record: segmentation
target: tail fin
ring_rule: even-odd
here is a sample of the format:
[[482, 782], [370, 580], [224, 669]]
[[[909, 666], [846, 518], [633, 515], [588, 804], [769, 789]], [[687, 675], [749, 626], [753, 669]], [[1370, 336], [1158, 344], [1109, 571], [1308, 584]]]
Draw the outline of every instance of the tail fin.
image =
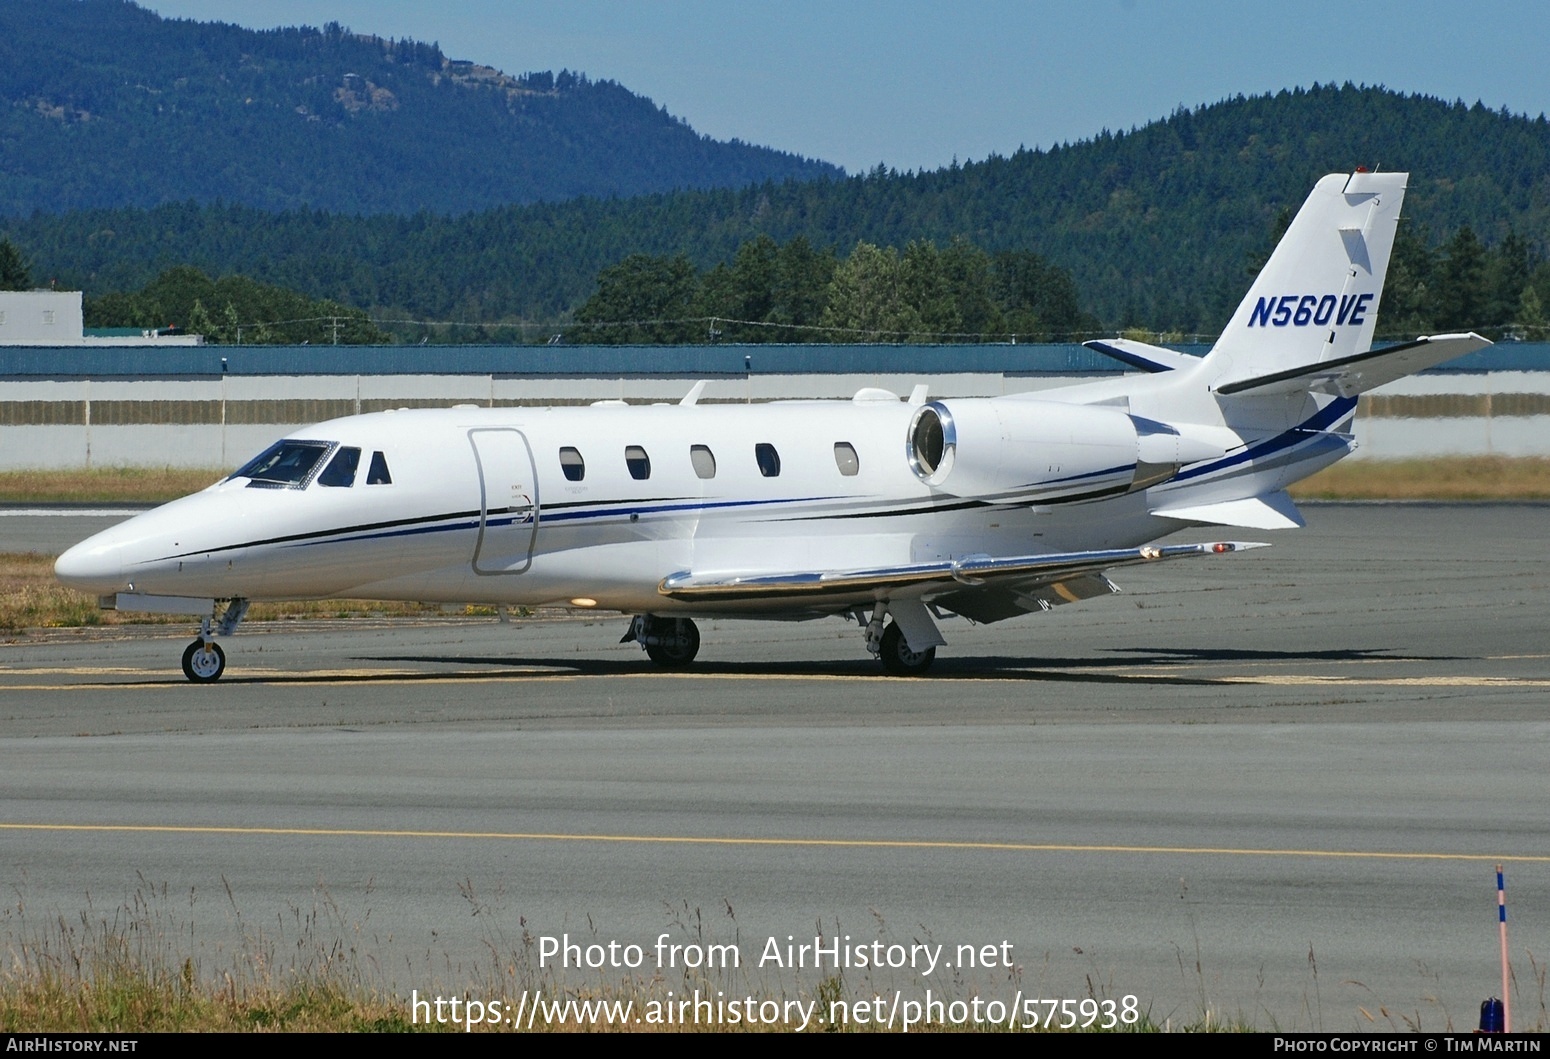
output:
[[1331, 174], [1319, 180], [1202, 366], [1218, 393], [1235, 383], [1348, 357], [1370, 348], [1408, 173]]

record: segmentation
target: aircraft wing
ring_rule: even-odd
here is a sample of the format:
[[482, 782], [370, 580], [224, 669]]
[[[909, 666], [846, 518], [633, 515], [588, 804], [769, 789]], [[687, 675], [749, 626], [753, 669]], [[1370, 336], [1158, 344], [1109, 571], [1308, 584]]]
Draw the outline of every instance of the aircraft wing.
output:
[[1216, 391], [1222, 395], [1290, 393], [1311, 390], [1343, 397], [1351, 397], [1492, 344], [1489, 340], [1473, 333], [1420, 337], [1415, 341], [1270, 374], [1225, 383], [1217, 386]]
[[[1031, 599], [1033, 606], [1016, 608], [1024, 611], [1114, 590], [1099, 574], [1106, 569], [1172, 559], [1216, 555], [1269, 546], [1253, 542], [1216, 542], [1005, 557], [967, 556], [956, 559], [858, 570], [736, 574], [723, 572], [701, 575], [686, 570], [663, 579], [658, 590], [663, 596], [685, 602], [767, 601], [809, 599], [820, 606], [827, 596], [840, 603], [844, 597], [900, 598], [941, 598], [945, 606], [976, 620], [998, 620], [977, 617], [970, 601], [978, 590], [1010, 589]], [[1064, 585], [1070, 597], [1056, 589], [1044, 603], [1038, 602], [1040, 588]], [[951, 604], [950, 598], [963, 597], [964, 608]]]

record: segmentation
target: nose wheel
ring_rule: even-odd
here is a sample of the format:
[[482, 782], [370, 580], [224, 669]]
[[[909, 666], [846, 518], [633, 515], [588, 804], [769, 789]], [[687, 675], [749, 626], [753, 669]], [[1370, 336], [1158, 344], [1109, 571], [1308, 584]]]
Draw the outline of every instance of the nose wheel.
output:
[[185, 650], [182, 657], [182, 669], [188, 680], [197, 683], [207, 683], [217, 681], [224, 672], [225, 664], [224, 651], [217, 643], [196, 639]]
[[201, 621], [199, 637], [184, 650], [182, 657], [182, 670], [189, 681], [197, 683], [211, 683], [220, 679], [225, 669], [225, 652], [215, 641], [214, 636], [231, 636], [248, 612], [249, 602], [246, 598], [232, 598], [216, 623], [212, 623], [212, 616], [206, 615]]

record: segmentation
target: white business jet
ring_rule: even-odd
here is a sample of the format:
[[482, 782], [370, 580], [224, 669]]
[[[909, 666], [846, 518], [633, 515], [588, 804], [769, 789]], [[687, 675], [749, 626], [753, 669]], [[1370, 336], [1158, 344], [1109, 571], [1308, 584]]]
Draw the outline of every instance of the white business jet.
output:
[[1358, 393], [1489, 344], [1476, 334], [1446, 335], [1370, 350], [1407, 175], [1359, 171], [1320, 180], [1211, 352], [1201, 359], [1127, 339], [1088, 343], [1143, 372], [1054, 390], [994, 398], [930, 400], [922, 386], [907, 399], [869, 388], [849, 400], [700, 406], [701, 382], [677, 406], [499, 409], [470, 406], [368, 414], [327, 421], [284, 438], [216, 485], [115, 526], [68, 550], [56, 563], [57, 578], [120, 609], [203, 614], [201, 632], [182, 657], [189, 680], [216, 681], [226, 665], [217, 637], [233, 633], [253, 600], [344, 598], [595, 608], [633, 615], [627, 634], [660, 666], [688, 666], [700, 647], [694, 617], [768, 619], [853, 618], [888, 673], [918, 675], [932, 664], [946, 615], [990, 623], [1117, 591], [1104, 574], [1115, 567], [1236, 552], [1255, 543], [1150, 544], [1192, 524], [1277, 530], [1303, 524], [1284, 488], [1347, 455]]

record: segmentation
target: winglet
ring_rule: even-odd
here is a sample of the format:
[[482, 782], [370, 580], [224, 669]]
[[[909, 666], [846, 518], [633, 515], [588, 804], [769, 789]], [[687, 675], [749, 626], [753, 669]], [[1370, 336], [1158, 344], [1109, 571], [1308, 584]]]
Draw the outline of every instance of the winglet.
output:
[[695, 406], [707, 386], [707, 380], [698, 380], [685, 396], [680, 400], [679, 405], [683, 407]]

